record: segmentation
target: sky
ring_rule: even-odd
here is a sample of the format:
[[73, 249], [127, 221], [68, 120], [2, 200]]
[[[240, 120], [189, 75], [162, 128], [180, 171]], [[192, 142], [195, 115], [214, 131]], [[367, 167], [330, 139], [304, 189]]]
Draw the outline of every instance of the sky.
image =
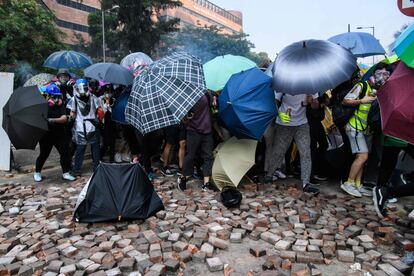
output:
[[351, 24], [351, 31], [362, 31], [372, 33], [372, 29], [356, 30], [357, 26], [375, 26], [375, 35], [385, 49], [394, 41], [393, 34], [405, 24], [410, 24], [414, 22], [414, 18], [405, 16], [399, 11], [396, 0], [209, 0], [224, 9], [237, 10], [243, 12], [243, 24], [244, 32], [249, 34], [249, 40], [253, 42], [257, 48], [253, 50], [257, 52], [263, 51], [267, 52], [272, 60], [279, 51], [291, 43], [305, 39], [327, 39], [335, 35], [348, 31], [348, 24]]

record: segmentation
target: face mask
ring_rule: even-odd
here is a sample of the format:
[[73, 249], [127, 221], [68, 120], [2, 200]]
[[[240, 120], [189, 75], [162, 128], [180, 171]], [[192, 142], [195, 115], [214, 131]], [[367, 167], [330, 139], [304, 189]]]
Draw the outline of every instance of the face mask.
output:
[[384, 70], [379, 70], [374, 73], [375, 82], [376, 87], [379, 87], [383, 85], [386, 81], [389, 78], [390, 74], [388, 71]]
[[89, 92], [88, 88], [82, 85], [78, 86], [77, 86], [75, 90], [76, 90], [77, 97], [87, 97], [89, 96]]
[[61, 75], [63, 76], [59, 76], [59, 78], [58, 78], [60, 83], [63, 85], [66, 85], [68, 83], [69, 79], [69, 77], [65, 75]]
[[63, 103], [62, 99], [57, 97], [50, 97], [47, 102], [48, 102], [48, 106], [50, 107], [61, 106]]

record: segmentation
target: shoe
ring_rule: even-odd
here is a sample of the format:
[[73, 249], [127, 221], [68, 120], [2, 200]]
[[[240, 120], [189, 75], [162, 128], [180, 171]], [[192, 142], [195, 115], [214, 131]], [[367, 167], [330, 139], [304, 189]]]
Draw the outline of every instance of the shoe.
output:
[[186, 178], [182, 176], [183, 177], [179, 177], [177, 180], [177, 184], [178, 184], [177, 186], [180, 191], [185, 191], [187, 187], [186, 180]]
[[129, 162], [127, 163], [131, 162], [131, 156], [128, 154], [122, 154], [121, 157], [122, 162]]
[[176, 171], [176, 175], [180, 177], [181, 176], [183, 176], [182, 171], [181, 169], [180, 169]]
[[275, 175], [274, 174], [271, 178], [272, 183], [273, 182], [278, 180], [278, 177]]
[[155, 176], [156, 175], [152, 172], [149, 172], [148, 175], [149, 180], [152, 182], [154, 180]]
[[346, 182], [342, 184], [340, 186], [342, 190], [351, 195], [357, 197], [362, 197], [361, 193], [359, 192], [353, 183], [350, 183]]
[[273, 179], [274, 176], [265, 176], [264, 180], [264, 184], [272, 184], [274, 180]]
[[386, 211], [385, 207], [387, 200], [387, 193], [386, 188], [382, 187], [374, 187], [373, 192], [373, 198], [374, 206], [378, 216], [383, 219], [386, 215]]
[[386, 201], [389, 203], [397, 203], [398, 202], [397, 198], [391, 198]]
[[274, 176], [275, 176], [279, 179], [286, 179], [287, 177], [282, 171], [278, 170], [276, 170], [274, 174]]
[[204, 191], [213, 190], [211, 191], [216, 191], [217, 189], [216, 187], [209, 182], [205, 183], [202, 185], [202, 190]]
[[315, 195], [315, 196], [319, 194], [320, 192], [320, 190], [318, 188], [314, 187], [310, 184], [308, 183], [303, 186], [303, 192], [309, 193]]
[[175, 171], [174, 173], [168, 166], [163, 167], [161, 168], [161, 172], [164, 176], [171, 177], [175, 175]]
[[329, 179], [325, 176], [319, 175], [314, 175], [314, 178], [319, 181], [326, 181]]
[[72, 181], [76, 180], [76, 177], [72, 176], [69, 172], [65, 172], [67, 173], [62, 174], [62, 179], [65, 180]]
[[33, 176], [34, 177], [34, 181], [37, 182], [41, 182], [42, 180], [42, 176], [40, 172], [35, 172]]
[[122, 163], [122, 155], [120, 153], [116, 153], [114, 157], [115, 162], [118, 163]]
[[320, 184], [317, 179], [316, 179], [313, 177], [311, 177], [309, 185], [310, 184], [314, 186], [320, 186]]
[[358, 188], [357, 189], [360, 193], [361, 195], [369, 197], [372, 197], [373, 195], [372, 189], [369, 189], [369, 188], [362, 185]]
[[194, 179], [201, 180], [203, 178], [201, 174], [198, 172], [194, 172], [192, 176]]

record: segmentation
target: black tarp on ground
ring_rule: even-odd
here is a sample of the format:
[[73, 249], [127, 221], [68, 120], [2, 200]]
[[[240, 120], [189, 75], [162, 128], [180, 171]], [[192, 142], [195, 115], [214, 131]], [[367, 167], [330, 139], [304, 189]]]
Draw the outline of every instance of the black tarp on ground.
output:
[[77, 222], [90, 223], [114, 221], [123, 221], [141, 219], [145, 219], [154, 215], [159, 211], [164, 209], [163, 203], [155, 191], [152, 184], [143, 170], [138, 164], [109, 164], [101, 163], [80, 194], [74, 213], [73, 220]]

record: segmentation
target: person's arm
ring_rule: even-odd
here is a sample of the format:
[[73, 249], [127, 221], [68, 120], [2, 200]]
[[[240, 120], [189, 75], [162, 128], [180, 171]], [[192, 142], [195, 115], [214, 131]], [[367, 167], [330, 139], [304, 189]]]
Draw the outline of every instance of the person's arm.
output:
[[361, 93], [363, 92], [362, 89], [361, 85], [357, 84], [351, 90], [345, 97], [342, 103], [343, 105], [348, 106], [357, 106], [361, 104], [365, 104], [373, 102], [376, 98], [376, 97], [368, 95], [365, 95], [362, 99], [358, 99]]
[[56, 118], [48, 118], [48, 122], [54, 124], [66, 124], [67, 120], [67, 116], [65, 115], [60, 116], [62, 117]]

